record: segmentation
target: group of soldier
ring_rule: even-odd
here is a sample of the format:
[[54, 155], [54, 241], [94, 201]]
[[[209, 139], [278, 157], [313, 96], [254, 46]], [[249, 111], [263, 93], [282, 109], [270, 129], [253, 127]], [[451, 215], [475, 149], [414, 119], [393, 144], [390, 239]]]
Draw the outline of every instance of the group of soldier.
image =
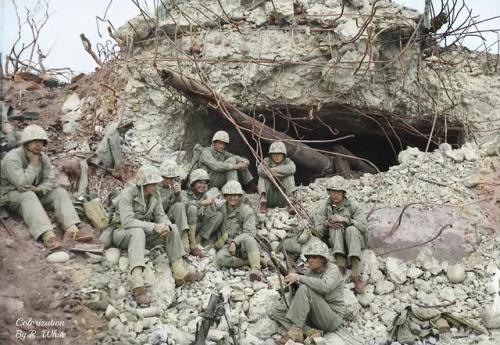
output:
[[[269, 155], [258, 166], [258, 187], [253, 182], [253, 177], [249, 170], [249, 160], [230, 153], [226, 149], [229, 144], [228, 132], [218, 131], [213, 137], [211, 145], [202, 149], [187, 178], [187, 189], [183, 190], [178, 166], [173, 160], [165, 160], [159, 169], [151, 165], [142, 166], [137, 172], [134, 181], [124, 188], [112, 202], [114, 209], [112, 225], [99, 237], [106, 246], [114, 246], [128, 251], [130, 284], [136, 303], [142, 307], [150, 302], [144, 283], [145, 249], [160, 245], [164, 248], [177, 286], [201, 280], [202, 272], [188, 270], [183, 258], [188, 254], [200, 257], [204, 256], [202, 244], [212, 244], [216, 251], [215, 261], [219, 266], [236, 268], [250, 266], [249, 280], [262, 280], [261, 269], [266, 266], [255, 237], [258, 220], [253, 209], [244, 200], [244, 188], [248, 191], [258, 190], [260, 197], [259, 212], [266, 213], [268, 207], [287, 207], [290, 214], [295, 213], [286, 196], [295, 195], [295, 164], [287, 155], [286, 146], [281, 142], [275, 142], [270, 146]], [[288, 284], [300, 284], [288, 308], [279, 306], [271, 316], [288, 331], [277, 343], [284, 344], [287, 340], [302, 341], [304, 336], [312, 338], [335, 329], [341, 324], [345, 309], [343, 291], [348, 262], [352, 264], [352, 279], [358, 292], [363, 294], [365, 285], [361, 277], [360, 252], [367, 242], [366, 215], [360, 206], [346, 197], [346, 187], [334, 176], [326, 187], [328, 195], [317, 212], [314, 228], [287, 240], [282, 244], [291, 258], [304, 254], [310, 271], [305, 274], [289, 273], [283, 280]], [[9, 151], [2, 160], [0, 173], [1, 205], [22, 217], [34, 239], [39, 240], [52, 252], [62, 245], [44, 208], [51, 209], [64, 232], [63, 241], [93, 241], [93, 233], [83, 226], [67, 191], [56, 185], [50, 159], [43, 151], [49, 139], [44, 129], [36, 125], [29, 125], [22, 132], [18, 147]]]

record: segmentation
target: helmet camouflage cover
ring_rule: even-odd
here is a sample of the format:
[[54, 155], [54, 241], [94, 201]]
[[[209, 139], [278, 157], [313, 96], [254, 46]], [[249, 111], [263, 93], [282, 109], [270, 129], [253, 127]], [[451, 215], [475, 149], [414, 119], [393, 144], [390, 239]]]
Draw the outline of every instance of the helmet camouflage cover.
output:
[[238, 181], [234, 180], [230, 180], [232, 181], [228, 181], [222, 188], [222, 193], [223, 195], [232, 194], [236, 194], [243, 195], [244, 193], [241, 185]]
[[159, 183], [163, 181], [163, 179], [158, 169], [155, 167], [151, 165], [143, 165], [138, 171], [136, 175], [136, 184], [140, 186], [151, 184]]
[[179, 170], [177, 164], [174, 160], [168, 159], [166, 159], [161, 165], [159, 171], [160, 169], [160, 174], [164, 177], [174, 177], [179, 176]]
[[337, 190], [341, 191], [346, 192], [347, 186], [346, 180], [343, 177], [339, 176], [335, 176], [331, 178], [326, 182], [326, 189], [329, 190]]
[[220, 130], [222, 131], [217, 131], [214, 135], [212, 139], [212, 142], [217, 141], [219, 141], [229, 144], [229, 134], [225, 131]]
[[282, 142], [278, 141], [272, 143], [269, 150], [269, 154], [278, 153], [284, 154], [286, 157], [287, 153], [287, 152], [285, 144]]
[[44, 140], [42, 141], [48, 142], [48, 137], [46, 131], [41, 127], [37, 125], [28, 125], [22, 132], [21, 139], [21, 143], [24, 144], [34, 140]]
[[318, 238], [314, 237], [312, 237], [304, 246], [303, 251], [303, 255], [307, 257], [308, 256], [320, 256], [324, 258], [328, 261], [330, 260], [330, 255], [329, 250], [327, 246], [323, 241]]
[[196, 169], [192, 171], [189, 177], [189, 183], [190, 185], [197, 181], [203, 180], [207, 181], [209, 180], [209, 176], [207, 172], [203, 169], [199, 168], [201, 169]]

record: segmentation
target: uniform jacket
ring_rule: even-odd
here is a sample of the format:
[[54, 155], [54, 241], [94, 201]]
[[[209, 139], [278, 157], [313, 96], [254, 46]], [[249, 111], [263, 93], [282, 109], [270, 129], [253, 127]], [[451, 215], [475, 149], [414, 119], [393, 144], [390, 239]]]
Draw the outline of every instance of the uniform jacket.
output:
[[315, 227], [316, 235], [321, 238], [327, 233], [328, 229], [325, 225], [325, 223], [330, 215], [339, 215], [347, 217], [351, 221], [351, 225], [355, 227], [366, 237], [367, 233], [367, 228], [366, 211], [355, 202], [349, 199], [345, 198], [340, 205], [337, 206], [332, 204], [330, 198], [327, 198], [321, 205], [319, 211], [316, 216], [315, 223]]
[[[264, 163], [270, 168], [274, 168], [274, 170], [282, 176], [280, 178], [295, 174], [296, 170], [296, 166], [294, 162], [290, 158], [286, 158], [280, 165], [277, 165], [270, 157], [264, 158]], [[261, 163], [258, 166], [258, 175], [261, 177], [268, 178], [268, 177]]]
[[300, 284], [304, 284], [324, 298], [329, 305], [343, 317], [345, 314], [344, 289], [344, 280], [337, 266], [331, 263], [328, 263], [324, 270], [318, 271], [310, 271], [299, 278]]
[[49, 157], [43, 153], [40, 156], [40, 165], [36, 167], [31, 166], [30, 164], [23, 145], [8, 152], [1, 163], [0, 184], [1, 190], [1, 194], [4, 195], [11, 191], [16, 190], [23, 192], [25, 191], [24, 186], [29, 185], [37, 186], [41, 189], [40, 193], [44, 195], [51, 191], [55, 188], [55, 178]]
[[119, 222], [124, 229], [133, 228], [142, 228], [147, 234], [151, 234], [154, 230], [155, 224], [165, 224], [170, 225], [171, 223], [164, 211], [162, 206], [160, 193], [157, 192], [147, 198], [143, 198], [141, 187], [133, 184], [125, 188], [118, 197], [117, 204], [117, 209], [115, 213], [115, 220], [119, 220]]
[[222, 224], [223, 232], [227, 232], [229, 240], [236, 243], [238, 245], [241, 243], [242, 237], [241, 235], [245, 234], [253, 236], [256, 234], [256, 217], [252, 207], [241, 203], [231, 210], [226, 203], [221, 209], [222, 214], [223, 212], [224, 219]]
[[216, 151], [212, 146], [203, 148], [200, 155], [199, 162], [199, 167], [205, 170], [209, 173], [213, 171], [218, 172], [223, 172], [231, 170], [234, 170], [234, 164], [232, 163], [225, 162], [226, 158], [235, 157], [237, 162], [242, 161], [242, 158], [231, 153], [226, 151], [220, 152]]

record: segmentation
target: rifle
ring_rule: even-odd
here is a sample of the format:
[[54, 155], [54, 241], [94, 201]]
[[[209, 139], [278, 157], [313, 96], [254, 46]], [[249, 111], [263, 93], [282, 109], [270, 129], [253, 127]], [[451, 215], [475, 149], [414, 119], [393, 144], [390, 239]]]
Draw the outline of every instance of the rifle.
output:
[[[287, 276], [290, 272], [288, 265], [288, 261], [285, 267], [276, 256], [272, 249], [272, 247], [268, 240], [262, 236], [257, 234], [255, 237], [258, 243], [263, 250], [268, 254], [273, 265], [277, 270], [283, 277]], [[294, 296], [296, 291], [298, 290], [299, 284], [296, 282], [290, 285], [289, 290], [292, 297]], [[281, 285], [281, 291], [284, 302], [288, 305], [287, 301], [284, 295], [284, 290]], [[281, 284], [281, 278], [280, 281], [280, 286]]]
[[196, 330], [195, 341], [190, 345], [205, 345], [207, 337], [209, 330], [214, 324], [218, 325], [223, 315], [228, 325], [228, 330], [234, 345], [239, 345], [234, 330], [230, 323], [225, 311], [224, 300], [222, 293], [218, 293], [211, 293], [209, 301], [207, 307], [202, 315], [202, 319], [197, 323]]

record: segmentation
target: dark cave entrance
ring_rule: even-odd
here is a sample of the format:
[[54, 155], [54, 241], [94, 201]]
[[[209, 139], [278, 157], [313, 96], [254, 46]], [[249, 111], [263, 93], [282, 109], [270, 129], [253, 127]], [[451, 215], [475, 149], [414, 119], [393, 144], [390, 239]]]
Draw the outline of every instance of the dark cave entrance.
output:
[[[297, 139], [314, 142], [305, 143], [311, 147], [329, 152], [339, 152], [346, 153], [368, 160], [381, 171], [386, 171], [392, 166], [398, 164], [397, 159], [399, 152], [409, 147], [418, 147], [420, 151], [425, 151], [429, 141], [429, 132], [433, 134], [427, 151], [433, 151], [442, 143], [447, 142], [456, 148], [464, 142], [464, 127], [458, 121], [445, 123], [439, 120], [432, 126], [433, 119], [423, 118], [416, 120], [410, 117], [398, 118], [392, 114], [385, 114], [377, 110], [355, 109], [349, 106], [324, 106], [310, 118], [310, 109], [285, 107], [274, 107], [271, 112], [268, 108], [245, 112], [250, 115], [259, 114], [264, 115], [266, 125]], [[233, 126], [214, 112], [205, 110], [194, 113], [189, 125], [190, 132], [184, 146], [189, 152], [197, 141], [204, 146], [209, 145], [214, 131], [225, 130], [230, 134], [231, 142], [228, 150], [235, 154], [246, 157], [251, 161], [251, 171], [256, 176], [256, 160]], [[329, 154], [334, 162], [336, 170], [333, 174], [340, 174], [347, 178], [356, 178], [367, 172], [375, 173], [372, 167], [356, 166], [355, 161]], [[319, 176], [297, 164], [296, 183], [307, 185]], [[267, 155], [270, 143], [261, 140], [263, 155]], [[254, 149], [258, 146], [253, 137], [247, 134], [247, 139]], [[332, 143], [330, 140], [347, 136], [349, 137]], [[295, 127], [291, 125], [290, 118], [294, 119]]]

